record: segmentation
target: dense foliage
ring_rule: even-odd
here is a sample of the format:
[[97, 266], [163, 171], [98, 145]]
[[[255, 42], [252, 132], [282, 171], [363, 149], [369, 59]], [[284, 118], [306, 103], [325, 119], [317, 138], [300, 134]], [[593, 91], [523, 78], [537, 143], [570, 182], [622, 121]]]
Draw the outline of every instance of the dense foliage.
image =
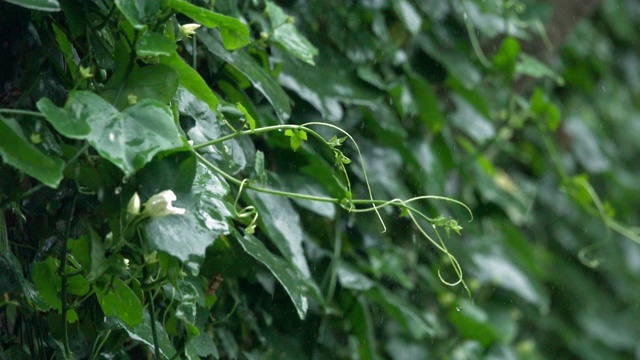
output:
[[0, 359], [248, 358], [535, 359], [550, 358], [629, 359], [640, 354], [640, 230], [628, 225], [640, 223], [636, 134], [640, 131], [640, 58], [635, 41], [640, 35], [640, 5], [634, 0], [606, 0], [593, 18], [580, 22], [564, 46], [546, 64], [541, 54], [525, 52], [531, 42], [548, 40], [544, 23], [552, 17], [554, 2], [483, 0], [242, 1], [224, 0], [6, 0], [0, 6]]

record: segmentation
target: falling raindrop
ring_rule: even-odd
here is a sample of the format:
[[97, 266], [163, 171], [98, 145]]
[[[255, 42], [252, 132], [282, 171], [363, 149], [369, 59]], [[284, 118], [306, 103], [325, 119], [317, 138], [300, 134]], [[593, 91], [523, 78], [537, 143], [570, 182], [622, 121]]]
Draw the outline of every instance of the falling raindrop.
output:
[[115, 195], [119, 195], [121, 193], [122, 189], [119, 185], [118, 188], [117, 186], [114, 190]]
[[108, 137], [110, 142], [111, 140], [111, 142], [115, 141], [115, 134], [113, 132], [109, 132]]

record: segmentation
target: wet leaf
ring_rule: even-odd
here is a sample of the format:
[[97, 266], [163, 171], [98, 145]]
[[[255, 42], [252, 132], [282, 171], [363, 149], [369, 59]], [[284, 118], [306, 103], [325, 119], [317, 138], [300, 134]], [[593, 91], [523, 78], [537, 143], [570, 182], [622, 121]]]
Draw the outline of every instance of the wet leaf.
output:
[[245, 251], [268, 268], [285, 289], [292, 301], [296, 309], [300, 319], [304, 319], [308, 309], [308, 301], [303, 279], [298, 271], [289, 263], [273, 254], [255, 237], [249, 234], [237, 237]]
[[207, 104], [212, 111], [217, 111], [219, 103], [217, 98], [209, 86], [200, 75], [200, 74], [185, 62], [178, 54], [174, 52], [170, 56], [164, 57], [160, 57], [160, 62], [173, 68], [177, 73], [179, 77], [181, 85], [193, 94], [199, 99]]
[[269, 17], [273, 31], [270, 37], [270, 39], [301, 60], [311, 65], [315, 65], [314, 58], [318, 53], [318, 49], [312, 44], [299, 32], [293, 23], [293, 18], [289, 17], [280, 7], [272, 2], [266, 1], [266, 12]]
[[176, 51], [176, 43], [163, 34], [152, 32], [146, 32], [141, 38], [136, 48], [136, 53], [139, 57], [164, 56], [170, 56]]
[[363, 274], [352, 266], [345, 262], [338, 262], [337, 267], [337, 275], [341, 286], [345, 288], [350, 289], [361, 291], [365, 291], [370, 289], [376, 284], [369, 278]]
[[[145, 309], [142, 322], [137, 325], [132, 326], [122, 321], [117, 321], [120, 325], [128, 334], [133, 340], [139, 341], [148, 346], [153, 353], [154, 347], [154, 338], [151, 326], [151, 319], [148, 312]], [[157, 333], [158, 345], [161, 355], [166, 359], [170, 359], [174, 357], [176, 353], [176, 351], [163, 325], [157, 320], [155, 320], [155, 326]]]
[[279, 119], [283, 122], [289, 118], [291, 111], [291, 101], [283, 90], [278, 84], [275, 79], [248, 54], [244, 51], [227, 52], [209, 32], [198, 32], [198, 38], [212, 54], [227, 62], [237, 70], [248, 78], [253, 86], [266, 97], [273, 107]]
[[120, 11], [135, 29], [142, 30], [147, 28], [147, 24], [151, 24], [151, 22], [161, 9], [161, 3], [154, 1], [119, 0], [115, 0], [115, 4]]
[[145, 222], [144, 229], [147, 241], [152, 249], [162, 251], [180, 260], [193, 274], [197, 274], [204, 258], [206, 249], [213, 244], [218, 236], [229, 233], [229, 221], [232, 216], [230, 205], [225, 199], [229, 189], [227, 184], [203, 165], [198, 163], [196, 175], [190, 193], [178, 193], [173, 206], [186, 209], [185, 213], [181, 215], [173, 215], [151, 219]]
[[423, 339], [429, 335], [433, 335], [434, 331], [414, 308], [402, 298], [390, 292], [381, 286], [377, 286], [367, 292], [368, 296], [382, 307], [388, 315], [392, 317], [416, 340]]
[[60, 11], [61, 9], [60, 5], [58, 0], [5, 0], [9, 3], [24, 7], [29, 9], [41, 11], [53, 12]]
[[291, 90], [314, 107], [328, 120], [337, 121], [343, 117], [343, 111], [341, 103], [370, 105], [374, 101], [380, 98], [381, 94], [366, 87], [364, 82], [358, 79], [354, 72], [349, 70], [351, 65], [344, 59], [338, 56], [332, 56], [328, 54], [321, 54], [317, 60], [317, 67], [306, 64], [285, 59], [283, 69], [278, 79], [282, 86]]
[[[137, 171], [152, 159], [154, 155], [161, 151], [174, 149], [183, 146], [171, 112], [167, 106], [153, 99], [144, 99], [121, 112], [100, 97], [92, 93], [80, 91], [72, 95], [65, 110], [56, 109], [47, 98], [38, 102], [40, 110], [44, 113], [48, 121], [63, 135], [75, 139], [85, 139], [104, 157], [123, 170], [126, 175], [130, 175]], [[74, 128], [73, 124], [82, 124], [80, 128]], [[84, 132], [89, 126], [89, 133]]]
[[524, 54], [520, 54], [519, 61], [516, 66], [515, 73], [530, 76], [535, 78], [539, 78], [548, 77], [554, 80], [560, 86], [564, 84], [564, 79], [546, 65], [535, 58], [531, 56]]
[[310, 274], [309, 267], [302, 248], [303, 234], [299, 215], [288, 199], [272, 195], [254, 192], [247, 192], [245, 196], [250, 199], [256, 208], [259, 214], [259, 221], [261, 230], [272, 240], [285, 259], [293, 263], [299, 272], [307, 278]]
[[[188, 91], [180, 87], [174, 99], [178, 106], [178, 109], [181, 115], [185, 115], [191, 118], [195, 121], [195, 125], [187, 131], [188, 136], [196, 144], [202, 143], [213, 140], [230, 133], [229, 129], [207, 105]], [[253, 160], [255, 149], [252, 142], [247, 138], [241, 138], [239, 139], [233, 139], [214, 145], [205, 147], [200, 150], [207, 159], [231, 174], [236, 174], [245, 169]]]
[[103, 288], [98, 287], [94, 287], [100, 305], [105, 315], [109, 317], [116, 317], [128, 326], [135, 326], [140, 324], [143, 320], [143, 306], [140, 300], [131, 289], [120, 278], [116, 277]]
[[159, 64], [142, 67], [134, 66], [130, 74], [126, 78], [115, 75], [107, 82], [101, 92], [102, 97], [113, 104], [119, 109], [123, 109], [136, 103], [141, 100], [146, 98], [155, 99], [165, 104], [169, 103], [178, 88], [179, 78], [175, 70], [166, 65]]
[[476, 275], [478, 279], [484, 282], [489, 282], [514, 292], [524, 300], [536, 305], [541, 309], [547, 308], [547, 302], [546, 298], [538, 287], [533, 284], [529, 278], [529, 276], [507, 259], [497, 255], [484, 255], [477, 253], [472, 256], [473, 262], [478, 269]]
[[193, 5], [186, 1], [182, 0], [170, 0], [168, 3], [173, 9], [193, 19], [208, 28], [219, 28], [224, 45], [227, 50], [235, 50], [247, 45], [251, 42], [249, 28], [238, 19], [213, 12], [204, 8]]
[[59, 184], [63, 177], [64, 162], [62, 160], [48, 156], [41, 152], [25, 138], [18, 124], [12, 119], [8, 119], [0, 116], [0, 143], [0, 154], [4, 162], [33, 177], [50, 187], [56, 188]]

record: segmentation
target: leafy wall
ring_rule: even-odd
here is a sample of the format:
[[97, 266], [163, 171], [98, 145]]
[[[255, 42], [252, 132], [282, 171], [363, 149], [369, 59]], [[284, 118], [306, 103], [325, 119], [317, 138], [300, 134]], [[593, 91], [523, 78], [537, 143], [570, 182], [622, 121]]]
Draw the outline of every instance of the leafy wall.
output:
[[630, 359], [639, 356], [640, 236], [638, 202], [637, 132], [640, 116], [640, 61], [636, 40], [640, 32], [640, 6], [634, 1], [603, 1], [597, 12], [577, 24], [561, 49], [556, 49], [557, 2], [449, 0], [285, 1], [11, 0], [0, 3], [0, 294], [0, 359], [99, 358], [242, 358], [541, 359], [545, 358]]

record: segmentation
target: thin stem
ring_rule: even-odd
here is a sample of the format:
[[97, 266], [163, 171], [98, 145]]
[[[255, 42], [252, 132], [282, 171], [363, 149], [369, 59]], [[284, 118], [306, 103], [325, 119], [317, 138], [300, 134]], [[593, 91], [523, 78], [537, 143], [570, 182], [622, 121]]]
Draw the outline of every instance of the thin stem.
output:
[[43, 113], [33, 111], [16, 109], [0, 109], [0, 113], [31, 116], [40, 117], [44, 118], [45, 117]]
[[67, 315], [68, 310], [67, 297], [68, 276], [66, 276], [67, 255], [68, 247], [68, 239], [70, 235], [71, 228], [75, 207], [76, 199], [74, 198], [71, 206], [71, 210], [69, 215], [65, 237], [63, 240], [63, 244], [62, 251], [58, 273], [61, 278], [61, 312], [63, 324], [63, 338], [65, 357], [67, 358], [71, 357], [71, 353], [69, 341]]
[[[155, 311], [154, 298], [153, 294], [151, 290], [147, 290], [147, 296], [149, 299], [149, 304], [150, 308], [149, 310], [151, 326], [154, 349], [155, 357], [157, 359], [161, 359], [157, 333], [155, 317]], [[148, 271], [145, 266], [144, 273], [145, 278], [149, 277]]]
[[270, 132], [277, 130], [283, 130], [290, 129], [299, 130], [304, 128], [299, 125], [274, 125], [251, 130], [246, 130], [238, 131], [233, 133], [213, 140], [198, 144], [193, 145], [192, 148], [196, 150], [209, 146], [214, 145], [233, 139], [243, 136], [248, 135], [257, 135]]
[[472, 47], [481, 64], [489, 69], [491, 66], [491, 62], [488, 60], [480, 46], [473, 23], [472, 23], [467, 14], [467, 5], [466, 1], [467, 0], [463, 1], [464, 15], [464, 21], [469, 37]]
[[328, 287], [327, 298], [327, 303], [330, 303], [334, 295], [337, 283], [337, 270], [338, 262], [341, 256], [342, 242], [342, 227], [337, 222], [335, 225], [334, 242], [333, 257], [331, 263], [331, 273]]
[[268, 194], [281, 196], [314, 201], [334, 203], [338, 204], [341, 200], [334, 198], [323, 197], [289, 192], [259, 187], [249, 184], [243, 184], [243, 182], [226, 173], [214, 165], [205, 158], [201, 154], [194, 152], [198, 160], [200, 160], [205, 166], [219, 174], [232, 183], [238, 186], [243, 186], [244, 188]]

